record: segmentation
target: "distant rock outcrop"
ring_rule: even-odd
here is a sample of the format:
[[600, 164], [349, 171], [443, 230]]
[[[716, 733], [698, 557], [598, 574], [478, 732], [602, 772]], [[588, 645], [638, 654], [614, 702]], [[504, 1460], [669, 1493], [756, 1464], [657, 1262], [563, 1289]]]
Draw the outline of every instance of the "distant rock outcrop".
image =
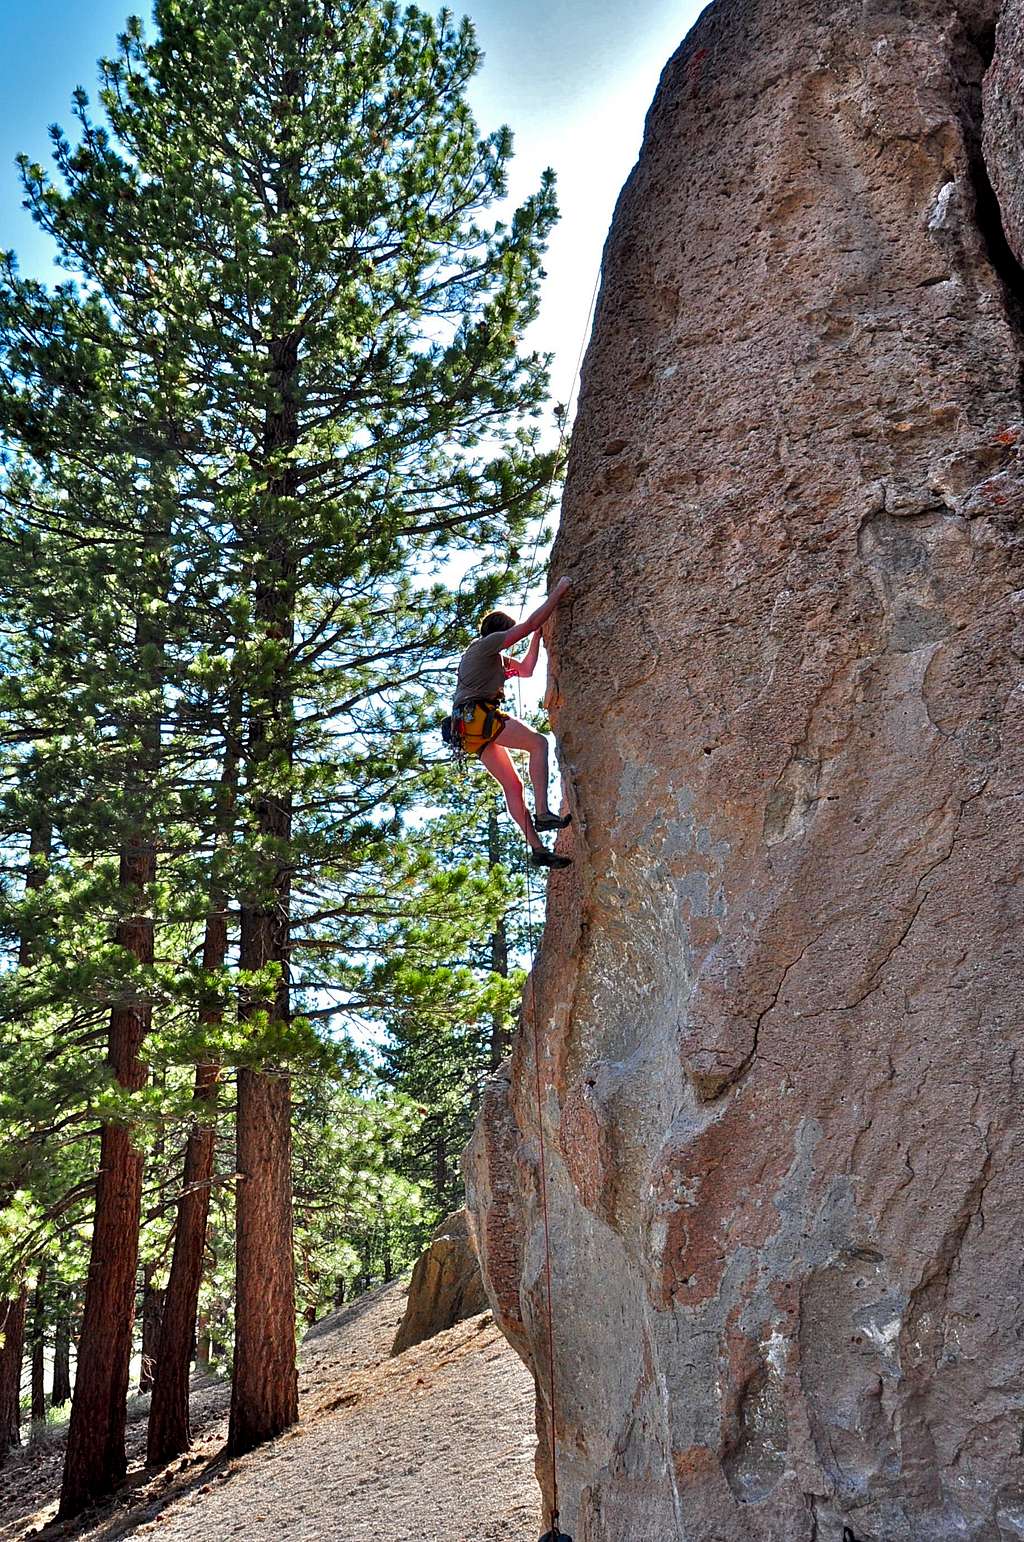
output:
[[[717, 0], [667, 67], [606, 248], [602, 293], [585, 371], [554, 568], [577, 585], [552, 634], [552, 707], [572, 809], [574, 868], [551, 876], [547, 926], [536, 974], [553, 1247], [561, 1524], [580, 1542], [1003, 1542], [1024, 1537], [1023, 1055], [1024, 951], [1024, 570], [1022, 4], [978, 0]], [[532, 1031], [518, 1035], [510, 1075], [492, 1086], [466, 1165], [482, 1260], [501, 1325], [538, 1372], [539, 1472], [550, 1497], [548, 1377]]]
[[488, 1302], [465, 1208], [448, 1217], [436, 1231], [429, 1246], [416, 1262], [410, 1282], [406, 1311], [395, 1338], [391, 1354], [396, 1355], [467, 1318], [488, 1309]]

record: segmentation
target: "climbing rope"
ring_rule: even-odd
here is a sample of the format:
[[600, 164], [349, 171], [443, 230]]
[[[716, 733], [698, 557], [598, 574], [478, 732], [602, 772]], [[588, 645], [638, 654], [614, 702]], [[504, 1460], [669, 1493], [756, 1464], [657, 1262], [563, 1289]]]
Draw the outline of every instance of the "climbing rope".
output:
[[[555, 1344], [551, 1244], [548, 1200], [543, 1085], [539, 1020], [536, 997], [536, 949], [534, 937], [532, 888], [528, 843], [524, 842], [523, 853], [527, 909], [527, 934], [529, 957], [530, 1014], [532, 1025], [539, 1156], [539, 1175], [544, 1247], [544, 1278], [548, 1364], [548, 1390], [550, 1409], [551, 1504], [550, 1511], [550, 1530], [541, 1538], [541, 1542], [573, 1542], [559, 1528], [558, 1474], [557, 1469], [557, 1398], [555, 1364]], [[516, 677], [517, 715], [523, 718], [521, 681]]]
[[[555, 1342], [551, 1252], [540, 1035], [536, 998], [536, 951], [534, 937], [532, 887], [528, 844], [524, 844], [524, 867], [526, 891], [530, 997], [535, 1073], [539, 1154], [539, 1175], [544, 1247], [544, 1283], [550, 1414], [551, 1504], [549, 1515], [550, 1529], [539, 1542], [572, 1542], [572, 1538], [559, 1530], [558, 1472], [557, 1467], [557, 1394], [555, 1364]], [[551, 508], [554, 483], [560, 467], [569, 422], [600, 283], [600, 267], [594, 284], [580, 346], [560, 427], [559, 439], [545, 493], [544, 501], [530, 558], [520, 608], [524, 610], [532, 582], [547, 514]], [[516, 677], [517, 716], [523, 716], [521, 681]]]
[[544, 530], [544, 521], [551, 507], [553, 486], [560, 465], [573, 403], [579, 382], [583, 358], [589, 336], [600, 284], [601, 272], [600, 264], [595, 279], [568, 395], [560, 425], [559, 439], [545, 493], [543, 509], [539, 518], [521, 603], [521, 609], [525, 607]]
[[[528, 974], [535, 1074], [539, 1160], [539, 1177], [544, 1245], [544, 1280], [547, 1342], [551, 1484], [550, 1530], [541, 1538], [541, 1542], [573, 1542], [559, 1527], [557, 1440], [557, 1400], [551, 1246], [548, 1198], [543, 1085], [539, 1020], [536, 997], [536, 950], [534, 938], [532, 890], [528, 843], [524, 843], [523, 852], [527, 910], [527, 931], [530, 967]], [[571, 403], [567, 401], [554, 461], [528, 569], [520, 608], [524, 610], [532, 581], [546, 516], [551, 504], [551, 492], [561, 460]], [[574, 393], [597, 292], [595, 281], [582, 347], [577, 360], [572, 389]], [[517, 715], [523, 717], [521, 679], [516, 677]]]
[[543, 1119], [543, 1090], [539, 1022], [537, 1009], [535, 980], [536, 962], [533, 926], [532, 897], [529, 863], [527, 858], [526, 867], [527, 926], [530, 961], [529, 975], [539, 1144], [539, 1175], [544, 1245], [544, 1263], [547, 1347], [548, 1351], [548, 1386], [550, 1409], [551, 1501], [550, 1517], [551, 1529], [541, 1542], [557, 1542], [561, 1534], [558, 1527], [559, 1511], [557, 1473], [557, 1403], [554, 1349], [554, 1322], [550, 1233], [547, 1187], [546, 1154]]

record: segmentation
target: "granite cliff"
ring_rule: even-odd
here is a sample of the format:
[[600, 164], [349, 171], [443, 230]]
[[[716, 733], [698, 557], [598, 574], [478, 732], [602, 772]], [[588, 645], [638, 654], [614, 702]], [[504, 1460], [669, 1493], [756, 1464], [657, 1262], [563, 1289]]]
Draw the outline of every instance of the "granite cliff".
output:
[[[716, 0], [669, 63], [648, 119], [643, 151], [616, 210], [582, 387], [553, 572], [573, 575], [576, 595], [553, 626], [550, 703], [575, 830], [560, 839], [576, 864], [551, 878], [544, 940], [534, 977], [553, 1241], [560, 1523], [579, 1542], [993, 1542], [1024, 1537], [1024, 1131], [1022, 1125], [1024, 654], [1024, 172], [1024, 5], [971, 0]], [[466, 1164], [487, 1287], [504, 1331], [538, 1375], [538, 1471], [550, 1501], [548, 1392], [531, 1010], [508, 1068], [490, 1088]]]

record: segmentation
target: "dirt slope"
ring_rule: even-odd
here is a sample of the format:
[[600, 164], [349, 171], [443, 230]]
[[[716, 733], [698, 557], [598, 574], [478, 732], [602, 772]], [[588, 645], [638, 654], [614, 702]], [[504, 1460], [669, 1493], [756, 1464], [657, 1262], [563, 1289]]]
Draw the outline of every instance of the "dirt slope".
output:
[[196, 1395], [197, 1442], [188, 1460], [151, 1479], [141, 1469], [146, 1402], [134, 1400], [130, 1430], [133, 1460], [129, 1482], [114, 1505], [73, 1530], [48, 1524], [56, 1508], [62, 1441], [52, 1438], [15, 1456], [0, 1475], [0, 1542], [34, 1536], [104, 1539], [136, 1535], [172, 1542], [225, 1542], [229, 1538], [348, 1542], [379, 1536], [395, 1542], [452, 1542], [470, 1537], [488, 1542], [536, 1542], [539, 1497], [533, 1476], [533, 1385], [487, 1314], [475, 1317], [392, 1360], [387, 1357], [405, 1302], [401, 1283], [374, 1292], [317, 1325], [306, 1339], [301, 1356], [301, 1424], [282, 1440], [239, 1461], [225, 1462], [220, 1456], [226, 1432], [227, 1388], [206, 1382]]

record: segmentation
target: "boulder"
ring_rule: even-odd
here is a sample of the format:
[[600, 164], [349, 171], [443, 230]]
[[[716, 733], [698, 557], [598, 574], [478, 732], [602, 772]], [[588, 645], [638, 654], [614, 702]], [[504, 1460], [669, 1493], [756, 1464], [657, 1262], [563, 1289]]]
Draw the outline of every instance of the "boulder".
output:
[[[1024, 476], [1022, 276], [1018, 263], [1022, 33], [1018, 5], [962, 0], [716, 0], [667, 66], [605, 249], [602, 288], [584, 372], [553, 572], [573, 575], [575, 596], [553, 621], [549, 700], [574, 827], [558, 839], [575, 866], [550, 876], [545, 934], [509, 1069], [490, 1087], [465, 1165], [490, 1300], [538, 1380], [539, 1479], [553, 1500], [539, 1137], [545, 1135], [552, 1249], [560, 1525], [580, 1542], [994, 1542], [1024, 1536], [1024, 1290], [1022, 1282], [1024, 909]], [[536, 1031], [543, 1095], [534, 1088]]]
[[406, 1310], [393, 1344], [392, 1355], [398, 1355], [410, 1347], [454, 1326], [457, 1322], [487, 1309], [488, 1304], [466, 1210], [461, 1209], [448, 1217], [436, 1231], [429, 1246], [416, 1262], [409, 1287]]

